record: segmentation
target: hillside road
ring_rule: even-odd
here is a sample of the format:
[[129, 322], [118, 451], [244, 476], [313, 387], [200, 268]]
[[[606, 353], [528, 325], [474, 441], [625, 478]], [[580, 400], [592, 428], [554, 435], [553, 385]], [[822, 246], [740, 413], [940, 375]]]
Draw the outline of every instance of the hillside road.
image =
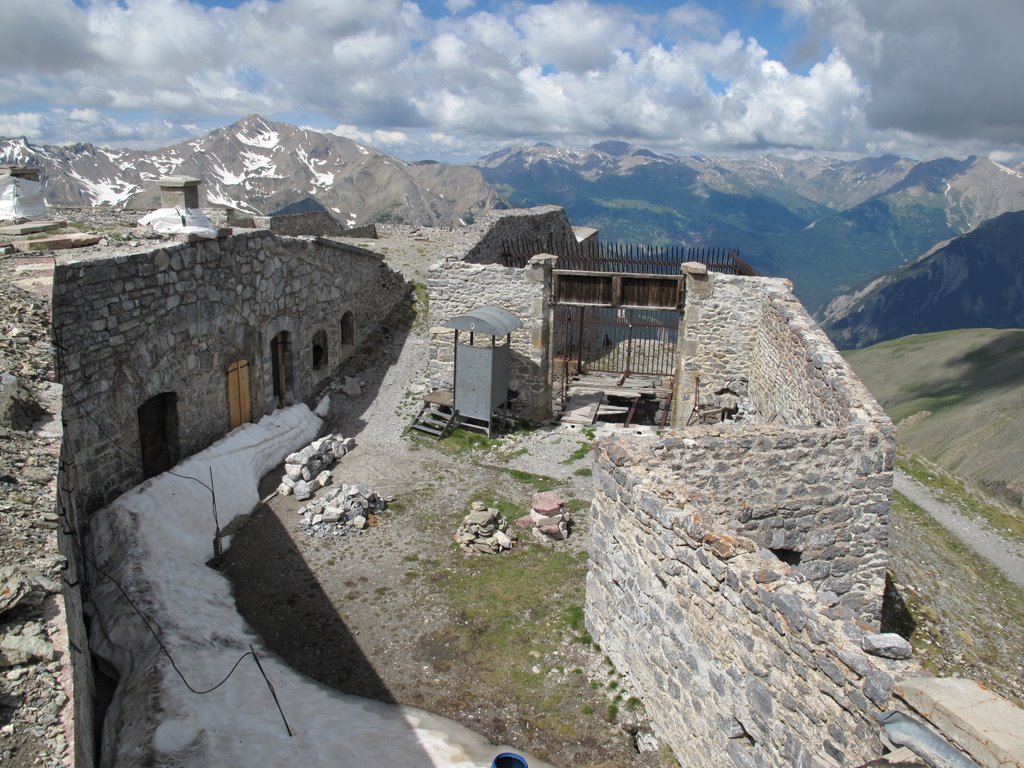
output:
[[934, 519], [969, 547], [1000, 570], [1005, 577], [1020, 587], [1024, 588], [1024, 547], [1006, 539], [980, 523], [959, 513], [954, 507], [941, 500], [924, 486], [901, 470], [896, 470], [894, 477], [893, 487], [915, 504], [922, 508]]

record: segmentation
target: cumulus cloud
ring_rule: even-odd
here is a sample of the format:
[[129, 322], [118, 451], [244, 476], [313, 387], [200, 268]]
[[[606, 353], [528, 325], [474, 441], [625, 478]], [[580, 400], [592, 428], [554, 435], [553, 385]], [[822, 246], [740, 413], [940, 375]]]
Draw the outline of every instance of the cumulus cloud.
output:
[[667, 151], [715, 153], [750, 148], [852, 153], [895, 152], [1021, 151], [1024, 106], [1018, 74], [1022, 60], [1014, 35], [1024, 27], [1024, 5], [1015, 0], [987, 0], [971, 5], [943, 0], [771, 0], [806, 37], [796, 45], [799, 68], [767, 44], [697, 2], [685, 2], [660, 14], [586, 0], [477, 5], [473, 0], [445, 0], [448, 15], [429, 19], [414, 0], [378, 0], [372, 4], [333, 0], [249, 0], [233, 8], [206, 7], [192, 0], [34, 0], [16, 11], [0, 3], [0, 56], [7, 86], [0, 96], [0, 133], [27, 133], [33, 141], [139, 141], [146, 130], [154, 140], [192, 124], [221, 125], [253, 112], [285, 120], [295, 113], [365, 143], [451, 157], [510, 143], [543, 140], [578, 145], [613, 137]]
[[804, 18], [812, 45], [834, 45], [871, 92], [865, 113], [871, 129], [895, 129], [940, 140], [984, 140], [1020, 142], [1024, 115], [1024, 89], [1020, 76], [1024, 61], [1021, 32], [1024, 27], [1024, 5], [1017, 0], [985, 0], [969, 4], [956, 0], [867, 0], [855, 3], [832, 0], [778, 0], [788, 13]]

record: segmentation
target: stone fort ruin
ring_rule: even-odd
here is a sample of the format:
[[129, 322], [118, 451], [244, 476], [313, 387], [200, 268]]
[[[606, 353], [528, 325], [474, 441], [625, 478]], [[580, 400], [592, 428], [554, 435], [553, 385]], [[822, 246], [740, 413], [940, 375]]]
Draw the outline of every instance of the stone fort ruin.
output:
[[[561, 257], [580, 242], [562, 209], [550, 207], [482, 215], [430, 272], [431, 379], [436, 388], [452, 385], [452, 334], [442, 322], [486, 304], [503, 307], [524, 323], [511, 338], [509, 384], [518, 418], [542, 423], [565, 407], [571, 379], [601, 366], [621, 344], [610, 329], [659, 327], [625, 366], [608, 390], [647, 376], [658, 408], [650, 429], [623, 428], [597, 443], [585, 618], [595, 640], [640, 692], [659, 734], [685, 766], [843, 766], [863, 764], [884, 753], [883, 714], [933, 712], [934, 697], [900, 644], [879, 633], [895, 443], [892, 424], [793, 295], [786, 280], [720, 273], [694, 261], [665, 276], [565, 268]], [[89, 576], [78, 547], [90, 547], [89, 516], [114, 498], [244, 424], [289, 403], [314, 403], [321, 387], [406, 295], [409, 288], [378, 254], [339, 241], [249, 231], [205, 241], [180, 243], [113, 258], [59, 264], [54, 277], [53, 318], [66, 425], [59, 492], [70, 530], [61, 543], [70, 559], [68, 607], [75, 666], [78, 764], [93, 765], [93, 679], [82, 603], [89, 600]], [[982, 765], [998, 765], [999, 748], [960, 723], [957, 744]], [[654, 347], [672, 349], [669, 367], [639, 374]], [[606, 313], [603, 326], [566, 311], [586, 305]], [[543, 243], [519, 263], [509, 258], [515, 242]], [[558, 337], [576, 327], [574, 357]], [[620, 392], [626, 403], [648, 395]]]

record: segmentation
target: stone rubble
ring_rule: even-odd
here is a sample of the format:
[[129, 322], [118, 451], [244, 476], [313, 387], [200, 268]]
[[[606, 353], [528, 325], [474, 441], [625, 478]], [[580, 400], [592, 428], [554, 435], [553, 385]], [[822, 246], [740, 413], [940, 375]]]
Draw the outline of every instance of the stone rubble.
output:
[[473, 501], [471, 511], [463, 520], [454, 537], [463, 552], [470, 554], [497, 554], [501, 552], [511, 550], [516, 540], [507, 522], [495, 508], [489, 508], [483, 501]]
[[48, 408], [47, 391], [53, 387], [52, 352], [49, 333], [49, 309], [47, 299], [24, 291], [14, 284], [15, 267], [23, 261], [15, 259], [0, 261], [0, 305], [6, 309], [0, 324], [0, 542], [0, 546], [0, 584], [0, 764], [14, 768], [33, 765], [71, 766], [72, 756], [66, 724], [70, 717], [70, 655], [76, 652], [67, 646], [60, 581], [67, 560], [58, 553], [55, 496], [59, 443], [51, 425], [45, 427], [37, 418]]
[[322, 498], [312, 501], [299, 508], [298, 512], [301, 516], [300, 527], [310, 535], [318, 537], [337, 537], [346, 535], [350, 530], [362, 530], [376, 525], [377, 516], [386, 509], [390, 499], [382, 497], [366, 484], [343, 484], [333, 488]]
[[535, 538], [544, 541], [558, 541], [565, 540], [569, 534], [569, 526], [571, 519], [569, 512], [564, 509], [564, 501], [556, 492], [538, 492], [533, 495], [531, 512], [517, 520], [517, 525], [526, 528], [530, 528]]
[[355, 438], [345, 438], [340, 435], [327, 435], [316, 440], [308, 446], [286, 457], [285, 462], [285, 473], [277, 490], [280, 495], [286, 496], [294, 494], [298, 500], [303, 501], [313, 498], [316, 492], [333, 482], [329, 471], [335, 462], [355, 447]]

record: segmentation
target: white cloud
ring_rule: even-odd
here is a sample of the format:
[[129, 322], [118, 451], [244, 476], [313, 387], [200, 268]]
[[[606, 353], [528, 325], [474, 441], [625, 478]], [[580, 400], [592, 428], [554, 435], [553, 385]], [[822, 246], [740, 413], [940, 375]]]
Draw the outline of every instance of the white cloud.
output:
[[412, 0], [250, 0], [234, 8], [207, 8], [189, 0], [93, 0], [80, 7], [71, 0], [35, 0], [14, 12], [10, 3], [0, 4], [0, 56], [7, 86], [0, 95], [0, 126], [23, 127], [32, 141], [102, 141], [158, 139], [188, 123], [223, 124], [255, 111], [281, 120], [294, 113], [326, 125], [349, 126], [360, 142], [429, 151], [432, 133], [459, 139], [435, 142], [437, 152], [489, 150], [507, 142], [545, 140], [577, 145], [615, 137], [664, 151], [715, 153], [747, 148], [798, 148], [822, 152], [1023, 151], [1024, 101], [1019, 75], [1024, 61], [1016, 37], [1024, 25], [1024, 5], [1017, 0], [984, 0], [970, 6], [950, 0], [773, 0], [807, 36], [799, 49], [814, 57], [794, 71], [744, 29], [730, 29], [723, 19], [698, 2], [686, 2], [659, 15], [585, 0], [562, 0], [533, 4], [520, 0], [483, 11], [471, 0], [446, 0], [447, 16], [430, 20]]
[[457, 14], [470, 8], [475, 5], [475, 0], [445, 0], [444, 4], [450, 14]]

